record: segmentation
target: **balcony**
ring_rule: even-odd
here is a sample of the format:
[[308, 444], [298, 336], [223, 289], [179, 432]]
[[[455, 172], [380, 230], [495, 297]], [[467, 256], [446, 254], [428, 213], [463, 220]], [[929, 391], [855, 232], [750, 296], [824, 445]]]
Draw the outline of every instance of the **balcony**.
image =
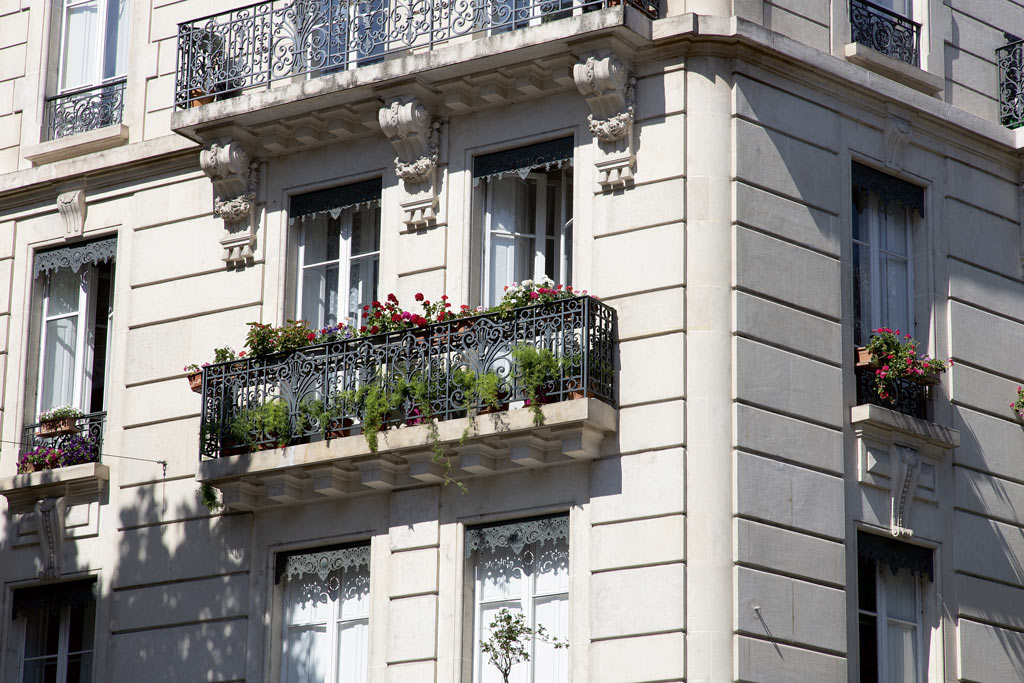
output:
[[850, 0], [850, 16], [852, 40], [877, 52], [915, 67], [919, 65], [921, 25], [895, 12], [865, 0]]
[[58, 140], [72, 135], [122, 123], [126, 82], [122, 79], [98, 86], [66, 92], [53, 97], [46, 97], [44, 111], [44, 137], [46, 141]]
[[77, 431], [57, 434], [52, 436], [45, 436], [40, 433], [41, 423], [28, 424], [24, 426], [21, 444], [21, 452], [27, 452], [41, 446], [46, 446], [58, 450], [67, 444], [69, 440], [75, 437], [85, 437], [94, 445], [98, 463], [102, 450], [103, 436], [105, 425], [106, 411], [85, 414], [77, 420]]
[[857, 382], [857, 405], [871, 404], [885, 408], [923, 420], [928, 420], [928, 401], [931, 385], [902, 380], [896, 381], [893, 386], [893, 390], [887, 399], [881, 399], [874, 382], [874, 368], [868, 367], [857, 367], [855, 371]]
[[[416, 329], [307, 346], [295, 351], [211, 365], [203, 370], [199, 480], [222, 489], [229, 507], [244, 509], [406, 485], [456, 480], [475, 475], [596, 457], [604, 435], [615, 431], [616, 316], [614, 310], [590, 297], [574, 297], [548, 303], [447, 321]], [[493, 378], [491, 397], [478, 390], [479, 378]], [[548, 359], [536, 367], [524, 363], [524, 355]]]
[[[399, 53], [426, 52], [475, 35], [497, 35], [618, 5], [621, 0], [474, 0], [458, 3], [436, 0], [423, 3], [406, 0], [330, 0], [273, 0], [179, 24], [178, 61], [175, 95], [176, 107], [185, 108], [206, 104], [254, 87], [269, 88], [275, 81], [300, 76], [317, 76], [374, 64]], [[657, 0], [625, 0], [649, 17], [658, 17]]]
[[996, 50], [996, 61], [999, 71], [999, 118], [1001, 125], [1011, 128], [1019, 128], [1024, 122], [1024, 40], [1015, 39], [1004, 46]]

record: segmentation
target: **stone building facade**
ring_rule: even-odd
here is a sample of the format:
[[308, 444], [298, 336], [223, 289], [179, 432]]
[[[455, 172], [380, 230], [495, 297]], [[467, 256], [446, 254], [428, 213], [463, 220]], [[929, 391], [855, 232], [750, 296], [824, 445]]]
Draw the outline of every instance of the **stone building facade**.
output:
[[[759, 0], [372, 2], [176, 2], [0, 0], [0, 607], [0, 681], [343, 681], [464, 683], [499, 680], [478, 649], [490, 617], [509, 606], [570, 643], [560, 651], [536, 639], [518, 682], [763, 681], [1024, 681], [1024, 431], [1009, 403], [1024, 380], [1021, 220], [1024, 8], [1012, 0], [763, 1]], [[377, 338], [340, 339], [268, 357], [210, 365], [193, 394], [181, 368], [225, 345], [242, 349], [250, 320], [277, 326], [301, 317], [317, 328], [366, 323], [362, 307], [393, 292], [412, 311], [418, 294], [486, 308], [502, 300], [505, 284], [545, 275], [593, 294]], [[878, 326], [913, 334], [921, 351], [955, 363], [934, 385], [899, 385], [897, 402], [880, 399], [854, 352]], [[429, 410], [409, 399], [385, 414], [376, 449], [361, 432], [367, 412], [314, 413], [401, 372], [428, 376]], [[461, 367], [515, 377], [497, 411], [467, 417], [452, 378]], [[101, 460], [18, 474], [19, 457], [43, 445], [71, 453], [73, 439], [99, 451]], [[513, 346], [553, 349], [556, 368], [530, 406]], [[65, 402], [85, 413], [74, 434], [41, 435], [39, 413]], [[254, 410], [270, 421], [282, 405], [286, 428], [249, 422], [248, 444], [230, 428]], [[201, 501], [200, 484], [225, 504], [213, 513]]]

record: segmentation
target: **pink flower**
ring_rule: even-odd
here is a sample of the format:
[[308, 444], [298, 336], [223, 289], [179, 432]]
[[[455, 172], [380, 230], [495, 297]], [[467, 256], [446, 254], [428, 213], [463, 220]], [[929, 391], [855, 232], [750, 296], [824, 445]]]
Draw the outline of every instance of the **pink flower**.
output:
[[415, 296], [415, 300], [419, 302], [424, 300], [424, 295], [421, 293], [416, 293]]
[[536, 300], [539, 296], [538, 292], [534, 291], [532, 292], [530, 292], [530, 298]]

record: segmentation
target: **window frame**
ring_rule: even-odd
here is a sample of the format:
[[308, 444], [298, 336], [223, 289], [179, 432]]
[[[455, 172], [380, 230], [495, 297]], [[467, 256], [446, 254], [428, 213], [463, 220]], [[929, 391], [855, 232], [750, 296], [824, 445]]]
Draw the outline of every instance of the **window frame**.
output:
[[[563, 596], [566, 613], [565, 632], [560, 634], [549, 631], [550, 635], [568, 640], [572, 633], [572, 563], [571, 516], [566, 512], [535, 517], [521, 518], [464, 526], [462, 532], [466, 549], [463, 573], [464, 617], [464, 641], [465, 651], [463, 678], [468, 683], [480, 683], [485, 667], [490, 666], [480, 649], [480, 643], [484, 635], [485, 625], [480, 617], [482, 607], [489, 605], [507, 606], [516, 601], [519, 605], [519, 611], [525, 615], [527, 626], [536, 628], [536, 602], [543, 599]], [[503, 596], [498, 598], [482, 600], [482, 583], [477, 574], [477, 558], [479, 549], [471, 551], [470, 533], [536, 522], [543, 523], [548, 520], [564, 521], [565, 529], [564, 544], [567, 561], [564, 590], [552, 591], [537, 591], [536, 586], [537, 572], [531, 571], [521, 582], [525, 589], [518, 597]], [[549, 683], [546, 679], [536, 678], [532, 667], [535, 660], [537, 641], [535, 637], [530, 644], [530, 666], [528, 670], [527, 681], [534, 683]], [[571, 649], [565, 652], [565, 681], [570, 680], [572, 670]], [[544, 540], [524, 544], [527, 547], [539, 542], [544, 546]]]
[[[117, 57], [115, 53], [114, 73], [110, 76], [104, 76], [106, 64], [106, 48], [110, 41], [107, 38], [109, 5], [118, 0], [61, 0], [59, 3], [60, 17], [59, 41], [57, 47], [57, 77], [54, 92], [58, 95], [94, 88], [124, 80], [128, 70], [127, 64], [130, 51], [125, 45], [124, 63], [123, 69], [116, 69]], [[89, 77], [87, 82], [72, 86], [65, 86], [66, 72], [66, 53], [68, 26], [68, 18], [70, 10], [95, 3], [97, 8], [95, 42], [91, 49], [96, 51], [96, 61], [95, 72]], [[123, 20], [127, 24], [125, 39], [130, 44], [131, 14], [131, 0], [125, 0], [126, 8]], [[114, 29], [120, 33], [120, 22]]]
[[[61, 603], [58, 630], [57, 683], [67, 683], [69, 657], [73, 655], [91, 654], [88, 680], [95, 681], [99, 654], [99, 643], [97, 625], [99, 624], [100, 602], [95, 592], [97, 587], [97, 577], [91, 576], [85, 579], [59, 583], [15, 588], [12, 592], [12, 609], [17, 610], [17, 594], [22, 591], [31, 592], [55, 589], [59, 593], [76, 585], [82, 590], [88, 583], [88, 590], [93, 592], [90, 604], [92, 609], [92, 635], [91, 648], [70, 652], [69, 647], [71, 624], [71, 610], [75, 605], [66, 599]], [[26, 614], [15, 612], [12, 616], [12, 639], [8, 642], [16, 648], [10, 667], [4, 667], [8, 675], [16, 673], [16, 681], [20, 683], [25, 680], [26, 662], [30, 659], [35, 661], [53, 659], [55, 655], [44, 655], [26, 659], [26, 649], [28, 642], [30, 621], [34, 615], [42, 614], [43, 610], [36, 607]], [[55, 599], [60, 599], [62, 595], [57, 595]]]

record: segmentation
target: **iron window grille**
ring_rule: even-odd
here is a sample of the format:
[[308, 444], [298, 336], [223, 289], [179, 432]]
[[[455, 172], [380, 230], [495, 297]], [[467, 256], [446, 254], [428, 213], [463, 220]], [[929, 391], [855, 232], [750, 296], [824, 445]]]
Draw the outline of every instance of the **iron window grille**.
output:
[[[615, 309], [585, 296], [515, 309], [507, 314], [490, 313], [433, 324], [420, 329], [346, 339], [255, 358], [250, 357], [204, 367], [200, 435], [200, 458], [211, 458], [280, 445], [283, 436], [257, 430], [241, 443], [232, 425], [245, 424], [246, 415], [273, 402], [284, 404], [288, 422], [287, 442], [298, 443], [332, 433], [360, 431], [359, 416], [351, 395], [371, 382], [394, 389], [404, 381], [418, 378], [425, 382], [430, 401], [429, 412], [409, 401], [386, 414], [381, 427], [423, 424], [427, 411], [432, 419], [443, 420], [466, 416], [466, 397], [455, 376], [459, 370], [497, 373], [508, 384], [502, 402], [524, 401], [528, 393], [512, 359], [512, 349], [521, 343], [552, 351], [558, 362], [558, 374], [539, 388], [538, 395], [544, 403], [566, 400], [581, 394], [615, 405], [615, 352], [617, 333]], [[309, 409], [311, 402], [320, 402], [330, 417]], [[469, 408], [483, 409], [482, 400]]]
[[885, 55], [914, 66], [919, 66], [921, 25], [898, 13], [865, 0], [850, 0], [850, 16], [852, 40], [875, 50]]
[[401, 0], [270, 0], [179, 24], [175, 102], [179, 109], [204, 104], [255, 86], [269, 87], [273, 81], [305, 74], [316, 76], [377, 62], [388, 55], [412, 49], [433, 49], [459, 37], [482, 33], [496, 34], [625, 3], [655, 19], [659, 14], [659, 0], [467, 0], [462, 2]]
[[1024, 124], [1024, 41], [1013, 36], [1007, 34], [1008, 44], [996, 50], [996, 61], [999, 71], [999, 116], [1001, 125], [1011, 128], [1016, 128]]
[[45, 141], [54, 140], [104, 127], [122, 123], [126, 82], [122, 79], [98, 86], [66, 92], [46, 99], [44, 109]]

